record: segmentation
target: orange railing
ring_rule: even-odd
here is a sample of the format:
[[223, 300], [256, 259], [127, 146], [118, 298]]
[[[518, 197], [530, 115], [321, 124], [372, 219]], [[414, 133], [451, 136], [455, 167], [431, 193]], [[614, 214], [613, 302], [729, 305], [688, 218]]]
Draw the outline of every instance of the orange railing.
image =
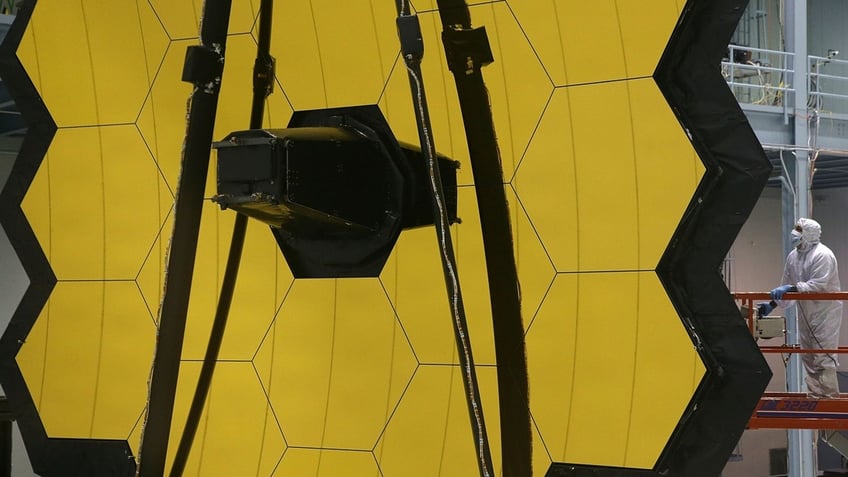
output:
[[[754, 334], [754, 318], [757, 303], [767, 302], [771, 299], [769, 292], [737, 292], [732, 294], [740, 304], [740, 309], [747, 309], [747, 315], [745, 318], [750, 331]], [[840, 347], [836, 349], [802, 349], [798, 345], [788, 344], [781, 346], [759, 346], [763, 353], [848, 353], [848, 347]], [[789, 292], [784, 295], [784, 300], [835, 300], [848, 301], [848, 292], [814, 293], [807, 293]]]
[[[837, 398], [818, 399], [799, 393], [765, 392], [749, 421], [748, 427], [752, 429], [762, 428], [781, 429], [829, 429], [848, 430], [848, 394], [842, 394]], [[746, 321], [750, 330], [754, 333], [754, 318], [757, 303], [770, 301], [769, 292], [743, 292], [733, 294], [742, 309], [747, 309]], [[841, 346], [836, 349], [803, 349], [794, 344], [785, 344], [781, 346], [759, 346], [762, 353], [780, 353], [784, 354], [803, 353], [848, 353], [848, 347]], [[799, 293], [795, 292], [784, 295], [785, 300], [835, 300], [848, 301], [848, 292], [820, 293]]]

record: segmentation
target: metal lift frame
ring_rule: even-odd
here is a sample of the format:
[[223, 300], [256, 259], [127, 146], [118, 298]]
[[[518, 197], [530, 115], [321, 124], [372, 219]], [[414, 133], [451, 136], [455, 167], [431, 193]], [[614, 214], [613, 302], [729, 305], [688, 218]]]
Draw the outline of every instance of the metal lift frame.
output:
[[[839, 398], [812, 398], [803, 393], [783, 392], [765, 392], [761, 398], [749, 422], [748, 429], [795, 429], [848, 430], [848, 393], [840, 393]], [[797, 345], [788, 344], [781, 346], [768, 345], [759, 347], [764, 354], [844, 354], [848, 353], [848, 346], [841, 346], [835, 349], [804, 349]], [[733, 295], [747, 311], [746, 319], [749, 330], [754, 333], [754, 315], [757, 302], [770, 300], [770, 294], [766, 292], [740, 292]], [[786, 300], [837, 300], [848, 301], [848, 292], [816, 293], [804, 293], [792, 292], [785, 295]]]

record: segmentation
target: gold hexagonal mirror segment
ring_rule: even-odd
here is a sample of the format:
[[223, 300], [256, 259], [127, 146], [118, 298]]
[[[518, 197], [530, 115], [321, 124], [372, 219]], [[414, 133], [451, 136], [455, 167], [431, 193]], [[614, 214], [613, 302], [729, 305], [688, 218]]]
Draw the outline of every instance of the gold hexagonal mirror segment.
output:
[[151, 314], [133, 281], [113, 281], [109, 282], [58, 282], [47, 304], [16, 357], [49, 437], [127, 439], [145, 406], [145, 397], [156, 331]]
[[[526, 337], [531, 389], [531, 412], [553, 461], [620, 467], [651, 468], [664, 447], [704, 373], [704, 368], [654, 272], [607, 272], [586, 274], [559, 274]], [[615, 300], [610, 300], [610, 290], [615, 290]], [[677, 356], [677, 360], [669, 361], [667, 356]], [[613, 303], [627, 303], [623, 307]]]
[[24, 210], [50, 260], [53, 269], [60, 280], [94, 280], [135, 279], [170, 209], [173, 197], [134, 124], [114, 126], [76, 128], [59, 130], [22, 204]]
[[651, 76], [656, 67], [684, 5], [680, 0], [656, 0], [650, 4], [604, 0], [585, 2], [570, 0], [562, 2], [525, 2], [508, 0], [507, 1], [556, 86], [578, 85]]
[[378, 279], [301, 279], [296, 281], [254, 360], [255, 365], [289, 444], [296, 447], [371, 451], [417, 367], [417, 360]]
[[86, 0], [71, 5], [59, 0], [39, 0], [18, 51], [18, 56], [28, 72], [57, 125], [61, 127], [133, 123], [136, 118], [168, 45], [168, 38], [155, 13], [147, 2], [119, 1], [106, 8], [98, 1]]

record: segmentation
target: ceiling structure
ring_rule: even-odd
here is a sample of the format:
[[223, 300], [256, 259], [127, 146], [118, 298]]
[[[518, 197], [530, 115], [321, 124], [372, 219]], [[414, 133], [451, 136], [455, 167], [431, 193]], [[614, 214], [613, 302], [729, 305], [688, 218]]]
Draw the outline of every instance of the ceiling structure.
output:
[[[813, 172], [810, 188], [814, 190], [819, 190], [848, 187], [848, 162], [844, 156], [830, 154], [824, 151], [812, 162]], [[792, 166], [790, 162], [796, 159], [791, 151], [766, 151], [773, 168], [772, 178], [769, 182], [769, 186], [780, 186], [780, 179], [781, 171]]]

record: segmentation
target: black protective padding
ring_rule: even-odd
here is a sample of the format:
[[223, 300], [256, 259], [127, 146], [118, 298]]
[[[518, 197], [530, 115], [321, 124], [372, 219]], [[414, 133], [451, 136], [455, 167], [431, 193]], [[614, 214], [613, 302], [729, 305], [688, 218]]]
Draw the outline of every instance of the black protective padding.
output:
[[706, 367], [706, 375], [656, 465], [657, 472], [678, 476], [718, 476], [729, 459], [772, 375], [771, 371], [744, 321], [739, 319], [739, 311], [719, 272], [722, 263], [765, 186], [772, 168], [745, 115], [720, 72], [721, 58], [747, 4], [747, 0], [690, 0], [655, 73], [656, 81], [681, 123], [691, 133], [692, 143], [705, 165], [706, 173], [657, 268], [657, 272], [693, 340]]

